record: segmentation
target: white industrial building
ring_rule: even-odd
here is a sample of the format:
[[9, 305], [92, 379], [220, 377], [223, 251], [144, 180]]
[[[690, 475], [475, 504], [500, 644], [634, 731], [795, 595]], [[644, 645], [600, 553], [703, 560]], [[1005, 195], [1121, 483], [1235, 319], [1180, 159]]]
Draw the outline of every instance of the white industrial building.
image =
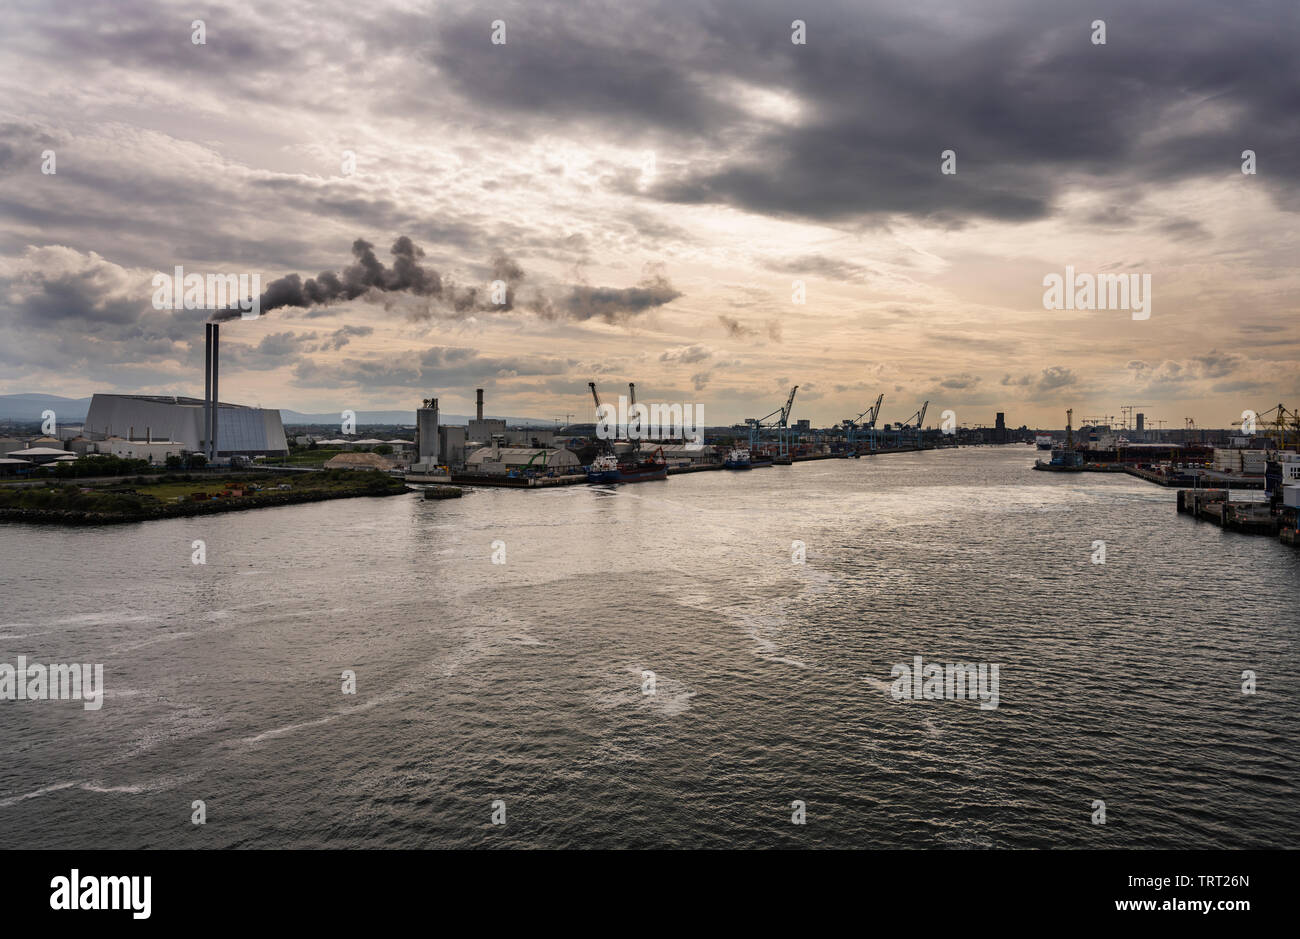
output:
[[[106, 394], [94, 394], [84, 426], [84, 434], [97, 443], [116, 436], [139, 444], [162, 442], [190, 452], [207, 452], [207, 442], [204, 435], [204, 400], [185, 397]], [[219, 456], [284, 455], [288, 449], [279, 411], [220, 402], [218, 407], [216, 437]]]
[[117, 437], [111, 437], [96, 443], [98, 453], [107, 454], [124, 459], [143, 459], [152, 464], [163, 464], [169, 456], [183, 456], [186, 449], [180, 442], [153, 438], [145, 439], [129, 439]]

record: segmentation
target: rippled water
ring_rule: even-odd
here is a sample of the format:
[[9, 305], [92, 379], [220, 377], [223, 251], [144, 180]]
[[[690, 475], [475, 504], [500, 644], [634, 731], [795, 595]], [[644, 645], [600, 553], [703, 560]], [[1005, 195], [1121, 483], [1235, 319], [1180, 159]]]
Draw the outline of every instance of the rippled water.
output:
[[[470, 492], [462, 500], [364, 499], [87, 530], [0, 526], [0, 662], [103, 662], [108, 693], [98, 713], [71, 702], [0, 702], [0, 847], [794, 846], [933, 847], [1295, 846], [1300, 830], [1297, 785], [1300, 555], [1270, 539], [1230, 534], [1175, 514], [1173, 492], [1125, 476], [1034, 474], [1029, 448], [982, 448], [693, 475], [628, 487]], [[893, 701], [890, 668], [913, 659], [1000, 664], [1000, 706], [990, 711], [967, 701]], [[1241, 694], [1242, 671], [1258, 672], [1258, 694]], [[207, 565], [191, 564], [192, 540], [206, 541]], [[357, 694], [341, 694], [342, 670], [356, 670]], [[192, 801], [206, 801], [207, 825], [191, 825]], [[791, 825], [792, 801], [807, 803], [807, 825]], [[493, 800], [506, 802], [507, 825], [491, 825]], [[1092, 564], [1093, 540], [1106, 541], [1107, 564]], [[1106, 801], [1106, 825], [1091, 824], [1095, 799]], [[806, 543], [807, 564], [792, 564], [792, 541]], [[656, 694], [642, 694], [642, 670], [656, 673]], [[505, 542], [506, 564], [492, 564], [493, 541]]]

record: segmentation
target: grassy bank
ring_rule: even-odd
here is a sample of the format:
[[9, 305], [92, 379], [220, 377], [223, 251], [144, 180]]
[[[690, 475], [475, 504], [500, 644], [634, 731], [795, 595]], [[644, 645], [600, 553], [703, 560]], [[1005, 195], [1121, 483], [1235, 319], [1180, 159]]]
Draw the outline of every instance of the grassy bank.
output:
[[98, 487], [91, 489], [69, 484], [50, 483], [47, 487], [0, 490], [0, 520], [56, 524], [104, 524], [201, 515], [350, 497], [401, 495], [409, 491], [401, 480], [377, 471], [328, 470], [319, 473], [228, 477], [171, 477], [155, 482], [137, 479], [130, 483]]

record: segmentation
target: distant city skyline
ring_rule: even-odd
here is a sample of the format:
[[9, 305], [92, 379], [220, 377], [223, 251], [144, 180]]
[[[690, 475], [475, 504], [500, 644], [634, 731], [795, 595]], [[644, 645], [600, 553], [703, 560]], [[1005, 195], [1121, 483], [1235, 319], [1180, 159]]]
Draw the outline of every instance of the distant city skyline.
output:
[[[305, 412], [412, 409], [432, 395], [448, 413], [473, 413], [475, 387], [485, 387], [491, 413], [590, 420], [589, 380], [615, 396], [634, 380], [642, 399], [702, 403], [710, 425], [769, 413], [799, 384], [792, 418], [828, 426], [886, 396], [881, 422], [902, 421], [929, 399], [928, 424], [949, 408], [961, 424], [1057, 427], [1138, 404], [1149, 425], [1228, 427], [1245, 410], [1300, 405], [1300, 326], [1296, 314], [1300, 154], [1294, 146], [1297, 8], [1279, 1], [1242, 10], [1208, 2], [1100, 3], [1085, 16], [1065, 3], [1013, 0], [988, 11], [956, 3], [666, 3], [504, 2], [467, 10], [458, 5], [232, 4], [207, 10], [129, 0], [110, 9], [15, 2], [3, 13], [0, 137], [0, 393], [202, 395], [204, 311], [154, 308], [155, 273], [254, 274], [278, 305], [223, 328], [222, 398]], [[1044, 279], [1066, 272], [1149, 276], [1149, 319], [1125, 308], [1047, 309]], [[1094, 20], [1106, 21], [1106, 44], [1095, 43]]]

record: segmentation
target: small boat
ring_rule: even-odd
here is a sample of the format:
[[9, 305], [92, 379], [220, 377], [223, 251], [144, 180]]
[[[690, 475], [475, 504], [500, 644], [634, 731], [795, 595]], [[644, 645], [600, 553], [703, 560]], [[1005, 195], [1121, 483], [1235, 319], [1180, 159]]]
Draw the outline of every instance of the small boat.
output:
[[773, 465], [792, 465], [794, 461], [791, 455], [779, 455], [773, 458]]
[[1037, 449], [1042, 450], [1051, 450], [1054, 445], [1054, 438], [1050, 435], [1036, 435], [1035, 442]]
[[724, 461], [724, 468], [735, 470], [748, 470], [752, 468], [750, 453], [746, 448], [733, 448], [728, 453]]

